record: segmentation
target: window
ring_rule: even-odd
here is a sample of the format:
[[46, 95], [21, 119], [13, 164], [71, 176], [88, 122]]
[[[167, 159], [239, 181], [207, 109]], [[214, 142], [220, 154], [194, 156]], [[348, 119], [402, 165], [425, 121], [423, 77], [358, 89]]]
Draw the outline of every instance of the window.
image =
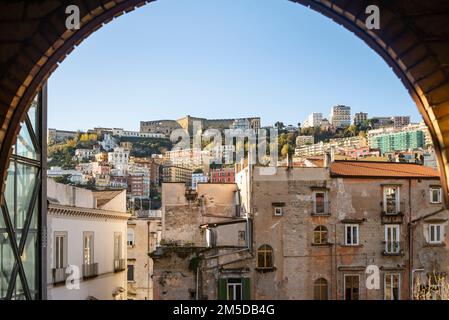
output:
[[323, 278], [318, 278], [320, 279], [315, 280], [314, 287], [314, 300], [328, 300], [328, 284], [327, 280]]
[[442, 201], [442, 191], [440, 187], [433, 187], [431, 188], [430, 189], [430, 203], [441, 203]]
[[245, 245], [246, 243], [246, 232], [243, 230], [239, 231], [238, 232], [238, 244], [241, 245]]
[[359, 300], [359, 275], [345, 275], [344, 278], [344, 299], [347, 300]]
[[383, 201], [384, 211], [387, 214], [396, 214], [400, 211], [399, 198], [400, 200], [399, 193], [399, 187], [397, 186], [390, 186], [388, 187], [384, 187], [384, 197]]
[[322, 191], [316, 191], [318, 192], [314, 192], [313, 204], [314, 208], [313, 209], [314, 214], [326, 214], [327, 212], [327, 200], [326, 202], [327, 197], [326, 192]]
[[228, 279], [227, 286], [227, 300], [243, 300], [242, 292], [243, 293], [242, 283], [240, 279]]
[[429, 227], [428, 242], [431, 244], [439, 244], [443, 243], [443, 225], [439, 224], [430, 224]]
[[122, 257], [122, 234], [118, 232], [114, 233], [114, 259], [117, 260], [121, 259]]
[[128, 229], [127, 232], [127, 246], [134, 246], [135, 241], [135, 237], [134, 230], [132, 229]]
[[398, 254], [400, 251], [400, 226], [398, 225], [386, 225], [385, 228], [385, 252], [391, 254]]
[[94, 233], [92, 232], [84, 232], [83, 249], [83, 262], [85, 265], [89, 265], [94, 263]]
[[359, 245], [359, 225], [357, 224], [346, 224], [345, 227], [345, 245], [351, 246], [352, 245]]
[[55, 232], [54, 240], [55, 242], [55, 268], [57, 269], [61, 269], [66, 267], [67, 265], [67, 234], [64, 232]]
[[384, 289], [384, 299], [387, 300], [399, 300], [400, 298], [400, 275], [398, 274], [386, 274], [385, 276]]
[[327, 244], [328, 242], [328, 232], [326, 227], [324, 226], [319, 226], [315, 228], [314, 233], [314, 244]]
[[266, 269], [273, 268], [273, 249], [268, 245], [261, 245], [257, 251], [257, 257], [258, 255], [257, 262], [257, 267], [262, 269], [264, 268]]
[[283, 208], [279, 206], [275, 206], [274, 209], [274, 215], [277, 216], [282, 216], [283, 214]]
[[128, 265], [127, 272], [127, 281], [134, 281], [134, 265]]

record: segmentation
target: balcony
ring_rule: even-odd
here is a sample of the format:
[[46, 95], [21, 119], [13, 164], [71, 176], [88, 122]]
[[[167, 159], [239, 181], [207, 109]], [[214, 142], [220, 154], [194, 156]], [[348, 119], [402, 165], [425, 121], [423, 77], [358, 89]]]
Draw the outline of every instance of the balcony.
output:
[[67, 278], [67, 274], [65, 272], [66, 269], [64, 268], [53, 268], [52, 270], [53, 280], [53, 284], [63, 283], [65, 282]]
[[405, 203], [403, 202], [395, 203], [386, 205], [385, 206], [383, 202], [381, 202], [381, 222], [384, 224], [399, 224], [403, 223], [404, 214], [405, 210]]
[[86, 278], [90, 278], [98, 276], [98, 263], [93, 263], [89, 264], [83, 264], [82, 269], [83, 267], [83, 278], [88, 279]]
[[404, 254], [403, 246], [403, 242], [399, 241], [383, 241], [382, 250], [382, 254], [385, 256], [403, 256]]
[[312, 216], [328, 216], [331, 214], [330, 211], [330, 201], [318, 202], [313, 201], [312, 204], [313, 209], [312, 210]]
[[118, 272], [123, 271], [126, 269], [126, 263], [125, 259], [115, 259], [114, 262], [114, 272]]

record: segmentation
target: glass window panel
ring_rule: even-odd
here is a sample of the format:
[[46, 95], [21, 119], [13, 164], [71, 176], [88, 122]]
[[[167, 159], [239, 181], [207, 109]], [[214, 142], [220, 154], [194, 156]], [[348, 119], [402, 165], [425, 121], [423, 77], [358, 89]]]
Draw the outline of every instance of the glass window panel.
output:
[[[15, 184], [14, 180], [15, 170], [15, 165], [14, 161], [11, 161], [8, 169], [7, 174], [6, 186], [4, 194], [6, 204], [11, 217], [11, 220], [14, 221], [15, 203], [14, 194]], [[4, 220], [0, 218], [0, 228], [5, 227]]]
[[38, 136], [36, 128], [38, 127], [37, 120], [38, 119], [37, 115], [39, 99], [39, 95], [37, 95], [32, 103], [28, 112], [28, 116], [32, 125], [33, 129], [36, 134], [36, 136]]
[[38, 238], [36, 233], [32, 232], [27, 235], [26, 244], [21, 258], [25, 273], [27, 281], [28, 286], [31, 292], [35, 291], [37, 289], [36, 280], [37, 280], [36, 276], [38, 272], [37, 260], [38, 246]]
[[23, 228], [23, 227], [29, 207], [34, 185], [36, 180], [37, 168], [17, 163], [17, 209], [16, 216], [14, 222], [16, 228]]
[[18, 136], [17, 135], [17, 140], [16, 153], [17, 155], [31, 159], [33, 159], [37, 160], [38, 156], [35, 149], [32, 141], [31, 136], [25, 123], [22, 123], [22, 127]]
[[[10, 240], [6, 231], [2, 230], [0, 233], [0, 298], [5, 298], [9, 284], [10, 279], [12, 270], [14, 263], [14, 257], [12, 249], [10, 244]], [[0, 214], [0, 220], [4, 219]]]

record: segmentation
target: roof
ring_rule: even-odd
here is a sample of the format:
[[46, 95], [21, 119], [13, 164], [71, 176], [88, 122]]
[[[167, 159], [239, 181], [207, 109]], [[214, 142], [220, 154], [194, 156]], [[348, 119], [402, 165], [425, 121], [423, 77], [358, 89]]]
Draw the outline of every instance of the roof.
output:
[[95, 191], [94, 190], [93, 195], [97, 201], [97, 207], [100, 207], [104, 205], [113, 199], [118, 195], [123, 192], [123, 189], [119, 190], [115, 190], [99, 191]]
[[377, 178], [375, 177], [383, 178], [387, 177], [396, 178], [429, 178], [440, 179], [440, 173], [434, 169], [420, 165], [415, 164], [391, 162], [379, 162], [357, 161], [336, 161], [331, 163], [330, 171], [332, 176], [353, 177], [366, 177]]

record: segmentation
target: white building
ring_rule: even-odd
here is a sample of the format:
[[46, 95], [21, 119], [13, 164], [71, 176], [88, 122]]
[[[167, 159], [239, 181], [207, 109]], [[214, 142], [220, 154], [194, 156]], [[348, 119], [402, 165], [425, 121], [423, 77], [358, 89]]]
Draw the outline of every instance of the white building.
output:
[[320, 127], [323, 117], [322, 113], [314, 113], [316, 112], [312, 113], [307, 117], [303, 123], [303, 127], [305, 128], [312, 127]]
[[47, 180], [48, 206], [47, 227], [48, 235], [47, 258], [48, 300], [84, 300], [88, 299], [111, 300], [123, 300], [127, 298], [126, 263], [127, 259], [126, 248], [127, 221], [131, 215], [126, 213], [126, 191], [94, 191], [56, 183], [51, 179]]
[[198, 182], [199, 183], [207, 183], [208, 181], [208, 176], [202, 173], [193, 173], [192, 176], [192, 183], [191, 185], [193, 190], [196, 190]]
[[395, 126], [384, 127], [377, 129], [367, 131], [367, 142], [370, 147], [373, 143], [373, 138], [381, 135], [400, 132], [423, 131], [425, 138], [425, 146], [429, 146], [433, 145], [432, 138], [429, 130], [423, 120], [419, 123], [415, 123], [411, 124], [401, 127], [393, 127]]
[[165, 138], [165, 135], [161, 133], [142, 132], [138, 131], [133, 131], [125, 130], [121, 128], [113, 128], [111, 133], [115, 136], [124, 137], [128, 137], [147, 138]]
[[342, 105], [338, 105], [331, 108], [330, 121], [334, 127], [339, 128], [350, 126], [351, 122], [351, 107]]
[[69, 178], [70, 182], [75, 183], [82, 184], [87, 182], [85, 178], [85, 176], [81, 171], [73, 170], [67, 170], [63, 169], [60, 167], [51, 167], [51, 168], [47, 170], [47, 175], [49, 178], [53, 178], [66, 176], [70, 176]]
[[78, 160], [87, 159], [88, 159], [95, 156], [99, 151], [98, 149], [76, 149], [75, 152], [75, 158], [76, 156]]
[[113, 151], [108, 153], [108, 161], [113, 167], [118, 168], [127, 168], [129, 163], [129, 157], [130, 151], [125, 149], [121, 147], [117, 147], [113, 149], [115, 150]]

